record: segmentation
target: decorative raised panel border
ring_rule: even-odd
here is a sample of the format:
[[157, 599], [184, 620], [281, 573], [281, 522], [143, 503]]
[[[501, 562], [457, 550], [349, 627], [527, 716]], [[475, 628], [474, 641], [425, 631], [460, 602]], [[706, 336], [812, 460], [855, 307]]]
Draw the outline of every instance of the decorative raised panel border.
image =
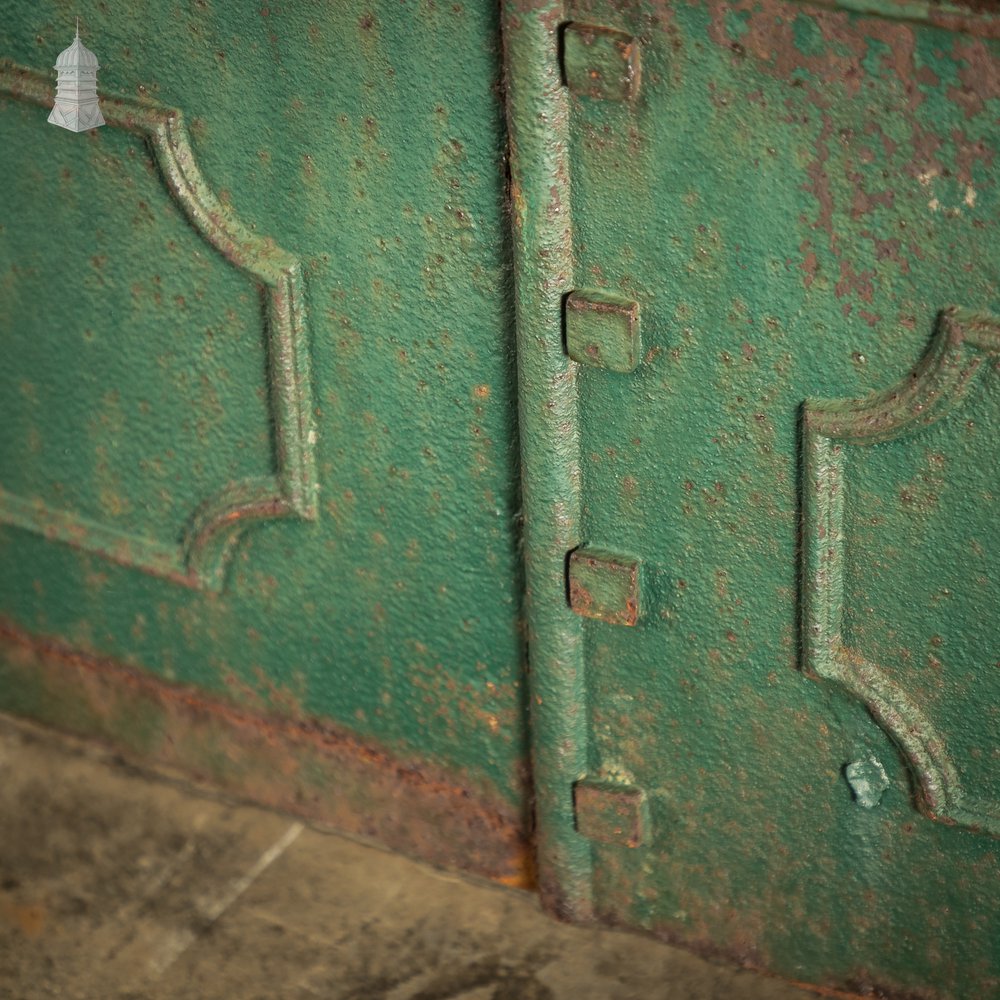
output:
[[1000, 357], [1000, 317], [951, 307], [940, 314], [928, 352], [910, 374], [889, 390], [864, 400], [806, 401], [803, 408], [804, 491], [802, 565], [803, 593], [803, 668], [808, 674], [838, 683], [867, 706], [875, 720], [900, 747], [911, 766], [917, 783], [917, 805], [928, 817], [1000, 835], [1000, 803], [972, 798], [964, 789], [944, 741], [920, 707], [879, 666], [843, 643], [844, 488], [848, 446], [865, 446], [906, 436], [945, 417], [962, 398], [988, 356]]
[[[0, 490], [0, 522], [13, 525], [193, 587], [221, 591], [229, 556], [242, 531], [255, 521], [295, 516], [313, 521], [318, 515], [310, 375], [302, 270], [296, 257], [245, 228], [216, 197], [198, 169], [180, 110], [118, 96], [101, 94], [101, 105], [107, 125], [142, 136], [150, 148], [167, 189], [197, 231], [231, 264], [256, 280], [263, 288], [266, 304], [265, 334], [270, 407], [274, 428], [276, 474], [231, 484], [206, 500], [190, 517], [181, 544], [174, 546], [127, 534], [110, 527]], [[53, 104], [53, 87], [47, 75], [0, 59], [0, 95], [46, 107]]]
[[976, 10], [976, 4], [969, 2], [948, 2], [944, 0], [795, 0], [807, 10], [819, 6], [851, 13], [891, 20], [898, 20], [925, 25], [950, 31], [968, 33], [987, 38], [1000, 37], [1000, 18], [983, 4]]

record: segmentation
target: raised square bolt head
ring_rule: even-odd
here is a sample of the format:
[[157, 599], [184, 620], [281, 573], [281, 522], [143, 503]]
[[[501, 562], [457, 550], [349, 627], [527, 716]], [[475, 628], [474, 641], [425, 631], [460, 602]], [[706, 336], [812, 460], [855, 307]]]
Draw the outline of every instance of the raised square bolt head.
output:
[[634, 98], [638, 91], [640, 79], [640, 52], [637, 40], [625, 32], [603, 26], [569, 23], [564, 30], [563, 43], [563, 73], [568, 88], [575, 94], [600, 99], [626, 101]]
[[569, 599], [572, 610], [582, 616], [597, 619], [610, 624], [635, 626], [640, 615], [640, 561], [634, 558], [594, 549], [582, 548], [571, 552], [568, 562]]
[[600, 290], [576, 290], [567, 296], [565, 321], [567, 353], [575, 361], [608, 370], [625, 373], [634, 370], [638, 364], [641, 347], [638, 303], [627, 298]]
[[641, 846], [647, 842], [649, 837], [649, 817], [645, 791], [633, 785], [622, 784], [606, 780], [585, 778], [577, 782], [574, 787], [574, 802], [576, 829], [581, 835], [596, 842], [633, 848]]

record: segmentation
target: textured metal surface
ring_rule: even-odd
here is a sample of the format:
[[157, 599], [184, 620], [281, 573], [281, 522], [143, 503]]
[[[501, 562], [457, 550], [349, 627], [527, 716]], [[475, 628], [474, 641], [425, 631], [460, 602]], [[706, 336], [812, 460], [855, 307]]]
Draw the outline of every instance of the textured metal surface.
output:
[[574, 793], [577, 830], [583, 836], [591, 840], [634, 848], [647, 843], [650, 836], [648, 806], [644, 790], [622, 783], [605, 780], [586, 779], [575, 784]]
[[598, 290], [592, 291], [576, 290], [567, 297], [565, 319], [567, 353], [574, 361], [624, 373], [632, 371], [637, 365], [641, 348], [640, 321], [638, 304], [622, 297]]
[[574, 94], [607, 100], [630, 100], [638, 91], [641, 79], [640, 50], [635, 40], [626, 33], [602, 26], [572, 23], [564, 27], [562, 44], [563, 72], [567, 86]]
[[[566, 631], [557, 602], [530, 603], [530, 628], [547, 642], [532, 664], [532, 689], [557, 695], [558, 709], [536, 708], [535, 757], [563, 792], [586, 775], [623, 775], [646, 795], [652, 832], [645, 847], [589, 839], [563, 825], [563, 797], [540, 793], [540, 881], [563, 911], [619, 922], [826, 987], [920, 997], [991, 997], [1000, 987], [998, 864], [993, 830], [997, 796], [996, 529], [998, 399], [993, 320], [998, 305], [996, 152], [1000, 149], [997, 22], [987, 8], [878, 4], [881, 17], [785, 2], [682, 2], [577, 0], [543, 7], [513, 1], [506, 6], [515, 187], [522, 220], [521, 286], [599, 289], [639, 304], [643, 356], [628, 376], [553, 355], [559, 331], [539, 322], [521, 340], [521, 388], [536, 401], [521, 411], [527, 454], [570, 480], [579, 499], [573, 517], [526, 489], [526, 516], [538, 539], [642, 556], [644, 612], [633, 627], [582, 617], [583, 637]], [[641, 56], [641, 85], [631, 100], [609, 100], [579, 85], [545, 90], [543, 65], [557, 71], [551, 32], [566, 24], [595, 25], [635, 40]], [[558, 384], [560, 434], [549, 432]]]
[[[314, 460], [315, 429], [313, 425], [301, 269], [298, 260], [243, 227], [218, 201], [197, 169], [181, 114], [175, 110], [119, 98], [105, 101], [106, 124], [137, 134], [148, 144], [170, 195], [196, 231], [228, 261], [258, 282], [263, 298], [262, 356], [267, 366], [269, 414], [274, 440], [274, 474], [229, 482], [191, 512], [178, 545], [165, 544], [93, 518], [63, 510], [37, 496], [20, 495], [0, 486], [0, 523], [8, 523], [180, 582], [219, 589], [222, 585], [228, 556], [247, 521], [296, 515], [313, 520], [317, 512]], [[48, 76], [12, 64], [0, 66], [0, 96], [48, 108], [53, 98]], [[65, 284], [75, 276], [60, 271], [56, 284], [66, 289], [64, 306], [71, 321], [80, 322], [73, 310], [80, 298]], [[121, 495], [103, 503], [120, 516], [131, 498]], [[123, 493], [133, 488], [134, 473], [122, 462]], [[97, 446], [119, 448], [119, 440]], [[63, 420], [62, 413], [53, 413], [53, 420]], [[11, 316], [11, 325], [23, 318]], [[16, 464], [9, 458], [8, 471]]]
[[[509, 265], [503, 211], [505, 177], [498, 16], [489, 6], [209, 3], [167, 5], [151, 0], [129, 5], [0, 2], [0, 327], [5, 362], [0, 373], [0, 610], [15, 629], [260, 713], [338, 727], [402, 760], [464, 774], [468, 787], [493, 796], [520, 817], [527, 815], [522, 636], [516, 522], [519, 508]], [[46, 125], [55, 57], [72, 35], [75, 14], [101, 64], [100, 93], [108, 127], [77, 135]], [[0, 707], [19, 705], [13, 685], [3, 685]], [[154, 712], [135, 722], [156, 729]]]
[[571, 552], [568, 562], [569, 603], [572, 609], [579, 615], [625, 626], [633, 626], [637, 623], [641, 610], [640, 562], [633, 558], [587, 547]]
[[[930, 349], [917, 367], [897, 385], [863, 401], [807, 402], [804, 413], [804, 455], [805, 459], [803, 551], [805, 667], [819, 677], [835, 681], [863, 703], [906, 756], [916, 781], [917, 803], [928, 816], [1000, 835], [995, 738], [997, 733], [982, 664], [997, 636], [995, 622], [983, 628], [976, 612], [994, 606], [997, 595], [989, 574], [995, 564], [996, 508], [995, 430], [991, 421], [983, 426], [962, 403], [982, 369], [1000, 368], [1000, 318], [951, 309], [942, 316]], [[929, 602], [922, 601], [918, 635], [927, 641], [926, 662], [913, 668], [913, 652], [895, 641], [906, 610], [879, 601], [880, 607], [857, 607], [858, 598], [873, 603], [881, 588], [869, 578], [859, 587], [858, 569], [873, 561], [881, 572], [891, 564], [911, 570], [896, 584], [909, 604], [920, 591], [921, 540], [936, 560], [924, 572], [934, 589]], [[893, 551], [890, 562], [858, 532], [881, 527], [894, 516], [905, 520], [901, 534], [915, 552]], [[881, 462], [852, 462], [852, 446], [867, 448], [899, 441], [902, 448], [882, 448]], [[917, 441], [920, 468], [915, 479], [903, 480], [900, 474], [913, 460], [908, 453]], [[957, 416], [958, 437], [934, 426]], [[872, 491], [882, 476], [891, 488]], [[930, 516], [919, 538], [912, 529]], [[980, 763], [985, 747], [994, 746], [988, 761]], [[957, 618], [955, 607], [967, 610]]]
[[0, 376], [0, 610], [7, 624], [0, 706], [127, 743], [283, 805], [346, 772], [335, 796], [302, 808], [410, 851], [524, 883], [524, 836], [533, 807], [540, 894], [553, 914], [622, 923], [824, 988], [936, 998], [983, 997], [1000, 992], [1000, 795], [995, 432], [1000, 423], [995, 159], [1000, 145], [1000, 22], [989, 5], [860, 0], [817, 7], [787, 0], [505, 0], [500, 17], [488, 4], [133, 5], [128, 12], [80, 11], [101, 66], [106, 128], [80, 136], [44, 126], [51, 60], [66, 35], [62, 4], [0, 10], [1, 308], [6, 361]]
[[510, 191], [517, 339], [518, 404], [522, 479], [525, 600], [530, 657], [529, 698], [539, 889], [544, 905], [566, 920], [592, 917], [589, 844], [576, 831], [572, 785], [587, 775], [586, 696], [582, 620], [568, 608], [565, 558], [580, 542], [581, 497], [575, 371], [563, 351], [563, 299], [574, 287], [566, 140], [569, 123], [569, 99], [561, 77], [559, 32], [565, 17], [560, 2], [524, 6], [508, 1], [504, 6], [503, 33], [510, 158]]

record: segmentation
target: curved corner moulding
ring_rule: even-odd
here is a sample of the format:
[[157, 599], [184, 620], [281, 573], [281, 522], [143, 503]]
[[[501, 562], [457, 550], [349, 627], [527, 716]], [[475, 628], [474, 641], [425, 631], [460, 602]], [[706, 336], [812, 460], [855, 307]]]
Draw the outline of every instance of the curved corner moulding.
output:
[[[215, 196], [198, 169], [180, 110], [102, 94], [102, 107], [107, 126], [138, 134], [148, 143], [166, 187], [197, 232], [233, 266], [250, 276], [263, 288], [266, 303], [265, 342], [271, 414], [274, 424], [275, 474], [229, 484], [206, 500], [191, 514], [182, 537], [175, 546], [135, 536], [85, 518], [0, 490], [0, 523], [11, 524], [189, 586], [211, 590], [222, 590], [229, 556], [242, 531], [256, 520], [292, 517], [315, 520], [317, 509], [311, 394], [302, 269], [295, 257], [245, 228]], [[0, 95], [50, 108], [54, 90], [47, 75], [0, 59]]]
[[1000, 804], [970, 796], [963, 786], [944, 739], [923, 710], [884, 669], [842, 641], [844, 589], [844, 509], [849, 449], [905, 437], [944, 418], [960, 402], [976, 374], [989, 372], [1000, 357], [1000, 318], [955, 307], [941, 313], [927, 354], [903, 380], [885, 392], [863, 400], [806, 401], [803, 411], [804, 494], [802, 564], [803, 595], [802, 652], [804, 672], [836, 683], [865, 704], [878, 724], [900, 746], [916, 779], [918, 808], [930, 817], [1000, 836]]

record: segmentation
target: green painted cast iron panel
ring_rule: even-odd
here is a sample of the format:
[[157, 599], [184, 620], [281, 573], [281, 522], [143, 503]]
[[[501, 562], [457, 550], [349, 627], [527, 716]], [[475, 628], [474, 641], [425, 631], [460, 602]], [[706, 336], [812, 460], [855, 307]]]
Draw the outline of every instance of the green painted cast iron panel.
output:
[[[514, 526], [518, 508], [509, 280], [503, 219], [504, 145], [498, 14], [487, 5], [164, 3], [0, 5], [0, 216], [0, 312], [4, 350], [0, 436], [0, 611], [13, 627], [271, 712], [330, 721], [405, 757], [446, 765], [482, 792], [522, 812], [524, 746], [519, 575]], [[46, 124], [57, 54], [72, 41], [76, 13], [84, 42], [96, 51], [106, 127], [78, 135]]]
[[[789, 0], [578, 0], [489, 4], [148, 4], [80, 9], [84, 39], [98, 52], [105, 127], [79, 136], [45, 124], [56, 55], [72, 38], [64, 4], [0, 5], [0, 324], [5, 350], [0, 382], [0, 626], [288, 721], [331, 723], [368, 746], [435, 766], [519, 819], [535, 806], [540, 893], [553, 913], [635, 926], [807, 982], [928, 997], [984, 997], [1000, 991], [999, 829], [995, 435], [1000, 416], [1000, 301], [996, 251], [1000, 25], [988, 11], [917, 2], [809, 6]], [[0, 708], [37, 712], [46, 689], [0, 685]], [[524, 669], [521, 599], [532, 669]], [[530, 702], [531, 798], [525, 780]], [[154, 716], [126, 724], [154, 732]]]
[[[548, 425], [544, 400], [522, 401], [527, 521], [555, 579], [562, 546], [626, 553], [643, 563], [639, 621], [585, 607], [575, 628], [551, 595], [530, 605], [530, 624], [546, 655], [533, 661], [536, 780], [555, 790], [540, 802], [542, 888], [557, 909], [653, 930], [801, 980], [860, 990], [877, 987], [920, 996], [993, 996], [1000, 987], [997, 841], [1000, 814], [997, 640], [996, 428], [1000, 413], [1000, 345], [995, 158], [1000, 142], [999, 52], [995, 21], [971, 18], [955, 32], [932, 25], [926, 8], [907, 22], [781, 2], [570, 2], [533, 10], [514, 1], [506, 5], [520, 302], [553, 284], [535, 340], [520, 334], [522, 391], [547, 363], [549, 400], [573, 438]], [[628, 375], [558, 358], [560, 293], [592, 287], [639, 303], [643, 357]], [[586, 777], [587, 788], [608, 788], [608, 804], [645, 794], [651, 829], [646, 839], [585, 836], [594, 822], [571, 791]], [[560, 464], [575, 491], [569, 520], [532, 501], [531, 476], [546, 462]]]

